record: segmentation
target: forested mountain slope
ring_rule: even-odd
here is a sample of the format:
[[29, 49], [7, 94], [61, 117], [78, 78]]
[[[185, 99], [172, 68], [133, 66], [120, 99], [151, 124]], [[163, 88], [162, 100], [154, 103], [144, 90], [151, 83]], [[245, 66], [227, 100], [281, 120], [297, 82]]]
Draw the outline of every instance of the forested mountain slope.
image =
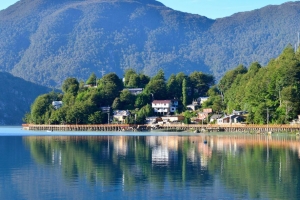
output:
[[300, 25], [300, 2], [291, 2], [276, 6], [268, 6], [258, 10], [235, 14], [229, 17], [214, 20], [201, 16], [175, 11], [154, 0], [66, 0], [62, 1], [54, 0], [22, 0], [4, 10], [0, 11], [0, 70], [10, 72], [15, 75], [36, 83], [47, 86], [59, 87], [64, 79], [71, 76], [81, 79], [85, 79], [94, 71], [100, 78], [100, 69], [109, 72], [116, 72], [120, 77], [126, 68], [132, 68], [153, 76], [159, 69], [163, 69], [167, 76], [181, 71], [188, 73], [195, 71], [200, 71], [213, 74], [217, 80], [229, 69], [233, 68], [242, 63], [248, 67], [253, 61], [257, 61], [263, 65], [270, 59], [277, 56], [290, 43], [295, 45]]
[[24, 80], [20, 78], [12, 76], [12, 75], [5, 72], [0, 72], [0, 125], [21, 125], [23, 117], [25, 113], [30, 111], [30, 106], [33, 102], [37, 96], [50, 91], [50, 89]]

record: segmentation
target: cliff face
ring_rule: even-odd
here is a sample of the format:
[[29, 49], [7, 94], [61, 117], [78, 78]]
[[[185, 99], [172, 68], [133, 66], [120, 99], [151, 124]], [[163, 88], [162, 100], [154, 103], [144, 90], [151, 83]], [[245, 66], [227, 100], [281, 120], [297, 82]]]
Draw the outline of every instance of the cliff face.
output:
[[9, 74], [4, 72], [0, 72], [0, 89], [1, 93], [0, 98], [0, 125], [22, 125], [22, 118], [24, 117], [25, 113], [30, 111], [30, 106], [38, 95], [49, 92], [49, 88], [37, 85], [13, 76]]
[[163, 69], [168, 77], [171, 73], [201, 71], [213, 74], [217, 80], [229, 69], [233, 68], [242, 63], [247, 66], [252, 62], [257, 61], [264, 65], [272, 58], [277, 57], [287, 44], [295, 44], [300, 23], [300, 2], [292, 2], [276, 6], [269, 6], [249, 12], [239, 13], [222, 19], [212, 20], [202, 16], [175, 11], [154, 0], [68, 0], [62, 1], [54, 0], [23, 0], [0, 12], [0, 70], [9, 72], [14, 75], [42, 85], [59, 87], [64, 79], [71, 76], [81, 79], [86, 79], [94, 71], [100, 78], [100, 69], [109, 72], [115, 72], [121, 77], [125, 68], [132, 68], [153, 76], [159, 69]]

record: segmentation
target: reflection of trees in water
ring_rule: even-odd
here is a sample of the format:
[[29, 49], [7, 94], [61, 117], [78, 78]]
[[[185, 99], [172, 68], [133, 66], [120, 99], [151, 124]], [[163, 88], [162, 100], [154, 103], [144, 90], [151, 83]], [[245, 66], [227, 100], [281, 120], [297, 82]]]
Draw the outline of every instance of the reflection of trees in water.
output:
[[300, 144], [297, 138], [285, 137], [258, 136], [250, 136], [211, 138], [214, 144], [213, 149], [223, 153], [214, 153], [209, 164], [209, 171], [219, 174], [221, 179], [226, 187], [242, 194], [249, 194], [250, 198], [295, 199], [300, 196], [300, 185], [297, 183], [300, 176], [299, 166], [300, 167], [299, 157], [298, 153], [300, 148]]
[[[131, 137], [121, 136], [77, 137], [32, 137], [26, 138], [26, 143], [31, 148], [31, 153], [38, 163], [49, 165], [61, 165], [62, 171], [67, 180], [72, 181], [85, 177], [92, 183], [99, 181], [103, 184], [123, 184], [126, 189], [141, 183], [153, 183], [158, 186], [162, 186], [167, 179], [174, 186], [183, 186], [187, 184], [197, 186], [212, 184], [213, 178], [218, 175], [226, 187], [242, 194], [249, 193], [251, 198], [273, 198], [278, 197], [291, 199], [300, 195], [298, 186], [299, 168], [298, 150], [300, 145], [297, 140], [268, 138], [264, 136], [225, 136], [187, 137], [173, 136], [161, 137], [153, 136], [145, 137], [137, 136]], [[204, 145], [204, 140], [209, 143]]]
[[96, 181], [100, 181], [104, 184], [110, 184], [120, 182], [120, 180], [124, 181], [124, 186], [133, 186], [140, 182], [149, 182], [161, 185], [168, 179], [177, 183], [183, 184], [187, 181], [199, 184], [208, 179], [208, 172], [201, 169], [201, 155], [198, 147], [202, 141], [196, 141], [188, 137], [131, 137], [120, 136], [90, 137], [77, 137], [30, 137], [26, 138], [26, 144], [30, 147], [31, 153], [38, 163], [49, 165], [61, 165], [63, 173], [67, 180], [72, 181], [80, 177], [87, 177], [91, 183], [95, 183]]

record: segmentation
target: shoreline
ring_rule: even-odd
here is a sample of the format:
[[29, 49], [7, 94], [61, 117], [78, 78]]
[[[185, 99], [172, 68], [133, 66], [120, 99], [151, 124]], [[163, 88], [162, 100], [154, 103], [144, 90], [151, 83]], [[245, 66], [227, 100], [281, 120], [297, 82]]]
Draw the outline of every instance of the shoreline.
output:
[[154, 129], [148, 124], [141, 125], [131, 124], [105, 124], [83, 125], [76, 124], [56, 125], [46, 125], [26, 124], [22, 124], [23, 130], [40, 131], [46, 131], [50, 132], [55, 131], [85, 131], [116, 132], [122, 131], [137, 132], [149, 131], [168, 132], [186, 132], [193, 131], [196, 133], [221, 132], [240, 132], [254, 134], [269, 134], [282, 132], [300, 134], [300, 125], [281, 124], [283, 125], [257, 125], [235, 124], [230, 124], [214, 125], [210, 124], [206, 125], [194, 124], [164, 124]]

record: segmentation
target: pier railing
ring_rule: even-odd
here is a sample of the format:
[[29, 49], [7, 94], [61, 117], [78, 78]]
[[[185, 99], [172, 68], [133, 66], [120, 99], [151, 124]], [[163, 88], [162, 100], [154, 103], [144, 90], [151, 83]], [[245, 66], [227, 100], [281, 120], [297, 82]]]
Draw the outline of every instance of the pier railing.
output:
[[[300, 128], [300, 125], [283, 124], [279, 125], [265, 125], [243, 124], [210, 124], [206, 125], [196, 124], [168, 124], [162, 124], [155, 128], [185, 131], [186, 130], [210, 131], [214, 131], [239, 132], [257, 132], [255, 133], [264, 132], [299, 132]], [[83, 125], [74, 124], [58, 125], [45, 125], [27, 124], [23, 124], [23, 129], [27, 130], [46, 131], [129, 131], [140, 130], [138, 131], [147, 130], [153, 128], [153, 125], [149, 125], [147, 124], [143, 125], [127, 124], [105, 124]]]

